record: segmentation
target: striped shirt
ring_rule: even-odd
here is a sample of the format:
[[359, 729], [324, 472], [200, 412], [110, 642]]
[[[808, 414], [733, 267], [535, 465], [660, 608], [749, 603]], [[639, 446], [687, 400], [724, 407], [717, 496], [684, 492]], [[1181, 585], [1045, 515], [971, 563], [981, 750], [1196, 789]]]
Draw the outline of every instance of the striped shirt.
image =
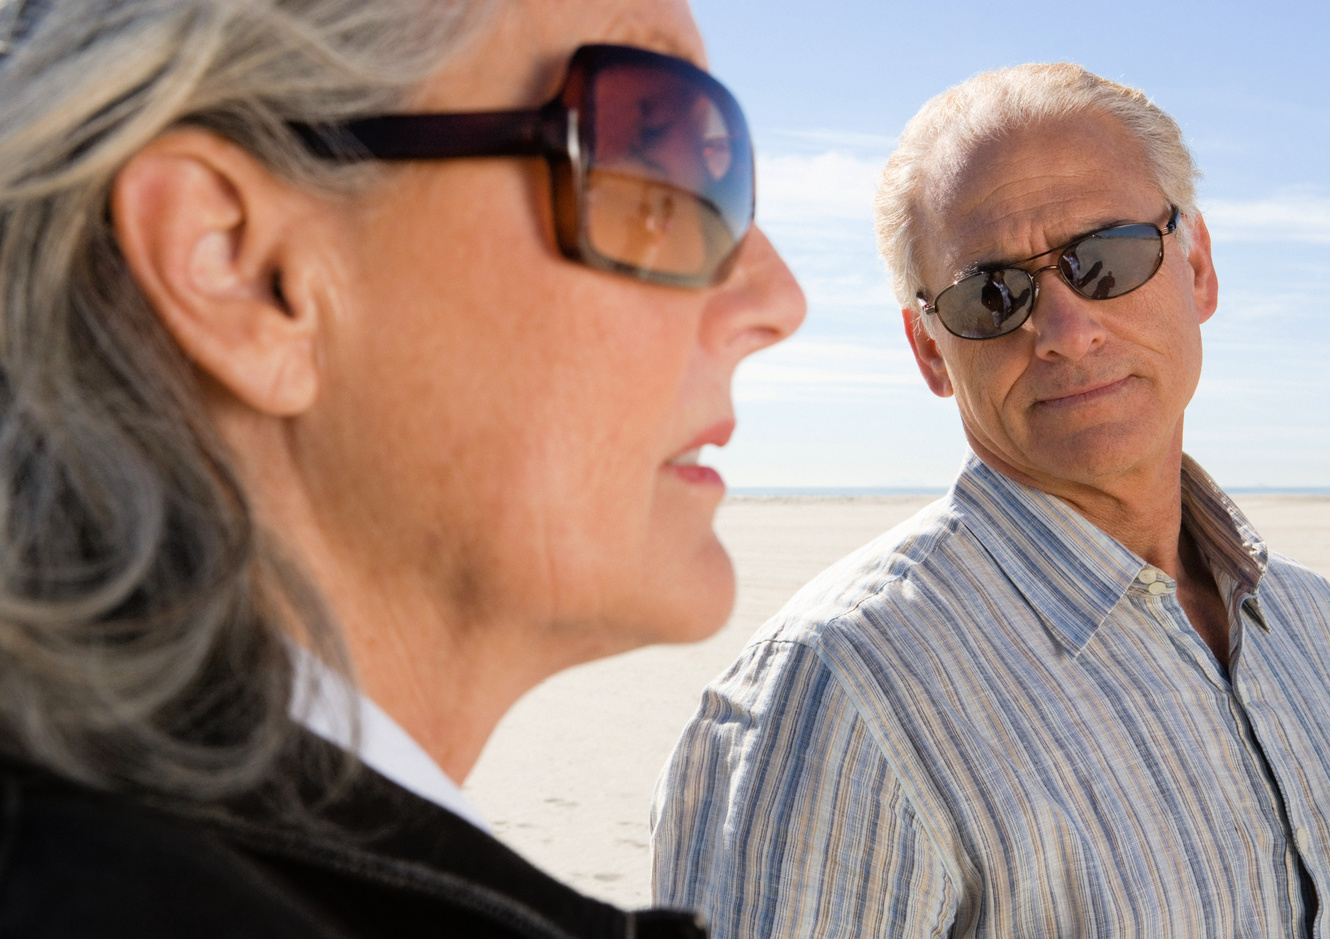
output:
[[653, 815], [653, 880], [658, 902], [703, 910], [718, 939], [782, 937], [1295, 937], [1310, 934], [1304, 911], [1316, 903], [1305, 877], [1323, 900], [1314, 935], [1330, 939], [1325, 908], [1330, 897], [1330, 583], [1268, 549], [1241, 513], [1193, 461], [1183, 459], [1183, 521], [1209, 563], [1231, 616], [1231, 658], [1227, 673], [1188, 622], [1172, 581], [1055, 498], [1011, 481], [971, 456], [948, 496], [821, 574], [760, 630], [732, 668], [711, 685], [659, 781]]

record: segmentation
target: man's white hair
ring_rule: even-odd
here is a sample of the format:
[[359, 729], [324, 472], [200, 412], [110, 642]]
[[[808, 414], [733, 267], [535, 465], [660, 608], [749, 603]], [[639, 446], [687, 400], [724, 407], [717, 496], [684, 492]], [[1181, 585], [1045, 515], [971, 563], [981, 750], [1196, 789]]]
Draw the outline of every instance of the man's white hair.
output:
[[[929, 100], [907, 125], [880, 178], [874, 206], [878, 248], [893, 276], [893, 289], [902, 307], [912, 306], [923, 287], [919, 264], [920, 199], [924, 185], [941, 169], [960, 160], [979, 145], [1037, 123], [1089, 113], [1105, 115], [1117, 121], [1139, 145], [1161, 195], [1188, 219], [1196, 214], [1196, 182], [1200, 175], [1176, 121], [1137, 90], [1098, 76], [1079, 66], [1067, 63], [1029, 64], [981, 73]], [[1186, 253], [1190, 246], [1190, 225], [1181, 224], [1176, 235], [1179, 247]]]

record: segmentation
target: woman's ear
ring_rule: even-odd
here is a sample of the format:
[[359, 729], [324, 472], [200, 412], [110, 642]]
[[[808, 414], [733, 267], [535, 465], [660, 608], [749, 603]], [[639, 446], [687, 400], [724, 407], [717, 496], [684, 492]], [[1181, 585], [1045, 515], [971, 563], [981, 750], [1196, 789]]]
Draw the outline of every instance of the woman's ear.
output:
[[317, 304], [307, 295], [292, 296], [285, 267], [297, 254], [292, 245], [312, 207], [312, 198], [281, 181], [245, 151], [207, 131], [187, 129], [167, 133], [136, 154], [117, 175], [112, 188], [112, 210], [115, 233], [130, 270], [170, 334], [193, 363], [237, 399], [261, 414], [289, 417], [308, 409], [318, 395]]
[[936, 342], [928, 332], [919, 312], [907, 307], [901, 310], [906, 335], [921, 373], [930, 390], [939, 397], [951, 397], [953, 390], [945, 363]]

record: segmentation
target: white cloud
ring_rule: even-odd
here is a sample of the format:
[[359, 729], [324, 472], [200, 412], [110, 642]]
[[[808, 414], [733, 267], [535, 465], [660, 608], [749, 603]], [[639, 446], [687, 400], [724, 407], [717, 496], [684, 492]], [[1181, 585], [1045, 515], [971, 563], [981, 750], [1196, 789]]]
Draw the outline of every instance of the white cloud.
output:
[[882, 162], [848, 155], [835, 150], [815, 155], [776, 155], [758, 158], [758, 218], [760, 223], [791, 221], [811, 222], [846, 219], [871, 220], [871, 204]]
[[817, 130], [789, 130], [776, 132], [776, 136], [817, 146], [839, 150], [856, 149], [873, 151], [881, 154], [881, 162], [885, 162], [888, 155], [895, 149], [898, 139], [887, 135], [862, 132], [839, 130], [819, 129]]
[[1216, 241], [1296, 242], [1316, 244], [1330, 244], [1330, 197], [1316, 192], [1293, 191], [1258, 200], [1211, 200], [1202, 206], [1208, 228]]
[[[813, 315], [821, 311], [835, 311], [839, 313], [860, 315], [867, 314], [888, 316], [894, 325], [898, 315], [898, 306], [884, 272], [875, 258], [870, 267], [859, 276], [836, 278], [805, 276], [801, 279]], [[796, 273], [801, 273], [796, 266]]]
[[[1224, 272], [1220, 270], [1220, 303], [1218, 313], [1220, 317], [1215, 326], [1225, 325], [1229, 320], [1244, 322], [1267, 319], [1280, 319], [1307, 312], [1311, 312], [1320, 315], [1327, 305], [1323, 298], [1309, 291], [1266, 289], [1262, 290], [1239, 286], [1231, 290], [1227, 288]], [[1218, 331], [1212, 326], [1211, 332]]]
[[[810, 239], [830, 240], [848, 235], [862, 238], [871, 228], [873, 194], [885, 158], [860, 156], [852, 153], [854, 141], [840, 139], [846, 135], [810, 133], [799, 136], [844, 147], [813, 154], [780, 153], [758, 157], [758, 222], [775, 227], [797, 223]], [[1206, 199], [1202, 206], [1211, 233], [1218, 242], [1290, 242], [1330, 244], [1330, 195], [1318, 190], [1288, 190], [1260, 199]], [[866, 223], [850, 231], [843, 223], [850, 220]], [[862, 135], [867, 141], [878, 142], [876, 136]]]
[[856, 343], [795, 339], [745, 361], [740, 365], [735, 381], [735, 395], [737, 400], [803, 400], [850, 397], [859, 400], [880, 397], [902, 387], [915, 388], [919, 380], [912, 357], [905, 347], [896, 349]]
[[887, 276], [876, 253], [871, 205], [882, 160], [836, 150], [810, 155], [784, 153], [759, 159], [758, 219], [797, 274], [807, 294], [812, 314], [834, 310], [847, 313], [853, 310], [895, 311]]

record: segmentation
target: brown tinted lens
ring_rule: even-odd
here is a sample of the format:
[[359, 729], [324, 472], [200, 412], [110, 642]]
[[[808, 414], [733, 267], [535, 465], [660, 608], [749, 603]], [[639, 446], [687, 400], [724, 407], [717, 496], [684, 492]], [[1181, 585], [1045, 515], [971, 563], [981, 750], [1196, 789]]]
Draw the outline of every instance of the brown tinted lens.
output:
[[940, 293], [935, 302], [938, 315], [947, 329], [958, 337], [969, 339], [988, 339], [1013, 331], [1027, 319], [1033, 299], [1033, 282], [1029, 274], [1022, 269], [1010, 268], [966, 277]]
[[1141, 286], [1148, 281], [1159, 268], [1162, 258], [1162, 237], [1154, 226], [1147, 224], [1133, 224], [1106, 230], [1087, 237], [1069, 246], [1060, 254], [1058, 268], [1063, 277], [1071, 287], [1087, 299], [1111, 299], [1122, 295]]
[[734, 241], [717, 211], [692, 193], [678, 188], [665, 181], [652, 180], [640, 174], [593, 168], [589, 175], [585, 202], [588, 237], [594, 249], [604, 257], [633, 268], [686, 277], [705, 275]]
[[596, 70], [590, 92], [590, 127], [584, 192], [585, 236], [592, 250], [614, 264], [687, 282], [706, 282], [719, 270], [751, 226], [753, 193], [752, 158], [746, 127], [733, 99], [703, 73], [675, 59], [666, 64], [610, 63]]

